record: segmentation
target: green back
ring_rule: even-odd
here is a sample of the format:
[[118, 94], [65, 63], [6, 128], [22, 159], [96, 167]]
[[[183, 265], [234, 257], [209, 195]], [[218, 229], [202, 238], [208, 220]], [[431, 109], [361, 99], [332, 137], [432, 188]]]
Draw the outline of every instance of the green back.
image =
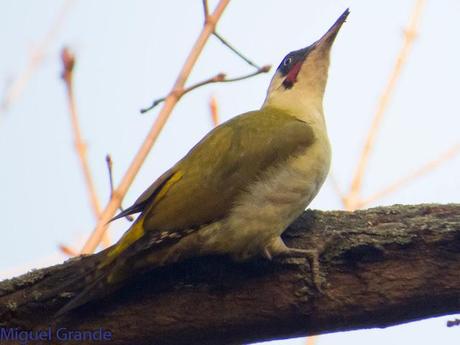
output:
[[308, 124], [277, 109], [265, 108], [261, 110], [242, 114], [215, 128], [190, 150], [186, 156], [167, 172], [170, 177], [177, 173], [183, 176], [171, 184], [161, 198], [149, 197], [161, 194], [157, 188], [165, 185], [155, 182], [135, 203], [145, 203], [144, 230], [177, 230], [191, 228], [212, 222], [226, 216], [240, 193], [248, 189], [266, 169], [282, 163], [292, 156], [301, 152], [314, 142], [314, 133]]

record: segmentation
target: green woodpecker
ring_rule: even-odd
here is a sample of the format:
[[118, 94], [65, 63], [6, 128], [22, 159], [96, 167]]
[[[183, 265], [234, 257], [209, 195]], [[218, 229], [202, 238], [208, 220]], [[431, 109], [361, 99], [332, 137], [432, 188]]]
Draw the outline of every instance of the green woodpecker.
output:
[[235, 260], [245, 260], [259, 256], [270, 258], [283, 254], [304, 253], [308, 255], [310, 251], [288, 248], [283, 242], [280, 236], [290, 224], [302, 213], [318, 192], [329, 171], [331, 152], [323, 111], [323, 97], [327, 80], [330, 50], [336, 36], [349, 13], [348, 8], [322, 38], [306, 48], [289, 53], [281, 62], [269, 86], [266, 98], [261, 108], [235, 117], [214, 129], [189, 151], [187, 155], [155, 181], [133, 204], [114, 219], [131, 214], [140, 213], [139, 217], [119, 241], [104, 254], [102, 260], [88, 277], [88, 284], [82, 293], [60, 310], [60, 314], [87, 302], [113, 286], [119, 286], [128, 277], [143, 270], [173, 263], [189, 257], [216, 254], [230, 255]]

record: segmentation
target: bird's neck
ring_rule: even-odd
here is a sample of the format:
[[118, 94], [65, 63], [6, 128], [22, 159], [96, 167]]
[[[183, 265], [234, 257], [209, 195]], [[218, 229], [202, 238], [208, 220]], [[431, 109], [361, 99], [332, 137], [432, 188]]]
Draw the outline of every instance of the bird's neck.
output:
[[285, 94], [281, 97], [267, 97], [261, 108], [275, 108], [309, 124], [315, 132], [325, 133], [327, 137], [326, 125], [323, 110], [323, 97], [322, 95], [306, 97], [297, 93], [294, 92]]

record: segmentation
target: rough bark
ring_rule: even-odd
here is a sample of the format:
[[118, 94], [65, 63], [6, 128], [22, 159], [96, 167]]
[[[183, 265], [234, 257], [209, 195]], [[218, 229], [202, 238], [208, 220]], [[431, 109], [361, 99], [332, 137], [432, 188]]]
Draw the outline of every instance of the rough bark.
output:
[[299, 248], [317, 248], [321, 254], [322, 293], [314, 288], [308, 260], [297, 260], [274, 262], [260, 260], [239, 264], [222, 257], [198, 258], [176, 265], [147, 273], [131, 281], [121, 290], [71, 313], [56, 322], [52, 316], [81, 286], [77, 283], [65, 289], [65, 293], [54, 294], [55, 287], [70, 279], [85, 265], [96, 259], [96, 255], [69, 260], [63, 264], [34, 271], [17, 278], [0, 282], [0, 327], [20, 327], [24, 329], [40, 329], [66, 327], [70, 329], [91, 330], [101, 328], [112, 331], [112, 340], [97, 344], [228, 344], [324, 333], [372, 327], [382, 327], [460, 311], [460, 204], [450, 205], [427, 205], [382, 207], [356, 212], [337, 212], [306, 211], [286, 232], [284, 237], [288, 245]]

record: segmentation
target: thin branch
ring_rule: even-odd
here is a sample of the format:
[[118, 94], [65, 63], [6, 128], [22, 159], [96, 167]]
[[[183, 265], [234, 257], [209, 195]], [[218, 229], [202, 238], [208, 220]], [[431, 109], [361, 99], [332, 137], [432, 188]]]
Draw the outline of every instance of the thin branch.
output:
[[[256, 69], [260, 69], [260, 66], [259, 66], [253, 62], [234, 47], [226, 40], [219, 34], [218, 34], [216, 30], [214, 30], [213, 35], [223, 44], [251, 66], [255, 67]], [[208, 3], [207, 0], [203, 0], [203, 6], [205, 22], [205, 24], [209, 17]]]
[[70, 247], [63, 244], [60, 244], [59, 246], [59, 250], [66, 255], [70, 257], [73, 257], [78, 256], [78, 251]]
[[192, 85], [184, 89], [176, 89], [171, 92], [168, 96], [160, 98], [154, 101], [151, 106], [140, 110], [141, 114], [147, 112], [151, 110], [155, 107], [163, 102], [170, 97], [173, 96], [179, 100], [181, 98], [186, 94], [196, 89], [204, 86], [209, 84], [218, 83], [222, 83], [239, 81], [250, 78], [263, 73], [267, 73], [271, 68], [270, 64], [262, 67], [256, 71], [246, 75], [238, 77], [232, 78], [226, 78], [226, 74], [220, 73], [212, 77]]
[[252, 66], [259, 70], [262, 68], [253, 62], [234, 47], [226, 40], [219, 34], [215, 31], [214, 31], [213, 35], [223, 44], [227, 47], [242, 59]]
[[91, 173], [87, 157], [87, 147], [82, 137], [81, 130], [78, 118], [78, 113], [73, 90], [73, 70], [75, 63], [75, 56], [67, 47], [62, 50], [61, 56], [64, 69], [62, 76], [66, 86], [73, 133], [74, 137], [75, 149], [80, 162], [86, 185], [91, 208], [96, 219], [99, 217], [101, 210], [100, 202], [96, 193], [96, 189], [94, 183]]
[[203, 7], [205, 22], [206, 22], [209, 16], [209, 9], [207, 0], [203, 0], [202, 3], [203, 1]]
[[336, 178], [334, 173], [331, 168], [330, 174], [329, 172], [329, 177], [328, 181], [330, 181], [332, 187], [337, 196], [341, 201], [344, 206], [345, 206], [345, 196], [341, 189], [339, 184]]
[[220, 82], [232, 82], [239, 81], [250, 78], [263, 73], [267, 73], [270, 71], [271, 67], [271, 65], [266, 65], [259, 68], [259, 69], [252, 73], [238, 77], [225, 79]]
[[[92, 211], [95, 219], [99, 219], [101, 212], [101, 208], [99, 200], [91, 173], [87, 157], [87, 147], [82, 137], [81, 130], [78, 118], [78, 113], [73, 88], [73, 71], [75, 64], [75, 56], [68, 48], [64, 48], [61, 53], [61, 57], [64, 69], [62, 75], [66, 87], [69, 107], [71, 118], [72, 129], [74, 138], [75, 149], [78, 157], [83, 174], [86, 187]], [[110, 240], [106, 234], [104, 240], [104, 247], [110, 246]]]
[[425, 0], [417, 0], [410, 20], [404, 36], [403, 44], [391, 73], [387, 84], [381, 96], [364, 146], [352, 181], [350, 191], [346, 198], [347, 202], [347, 209], [356, 209], [356, 205], [359, 201], [362, 184], [369, 159], [372, 150], [386, 110], [392, 95], [393, 95], [395, 88], [403, 67], [407, 59], [417, 33], [420, 19]]
[[317, 338], [318, 340], [319, 336], [310, 336], [308, 337], [307, 337], [306, 341], [306, 345], [313, 345], [317, 344]]
[[455, 319], [453, 320], [448, 320], [446, 324], [447, 327], [459, 326], [460, 324], [460, 319]]
[[216, 100], [215, 96], [211, 96], [209, 103], [210, 112], [211, 116], [211, 119], [214, 127], [218, 126], [220, 122], [219, 115], [217, 100]]
[[365, 207], [378, 200], [400, 189], [415, 179], [424, 175], [437, 168], [442, 164], [451, 159], [460, 153], [460, 143], [456, 144], [444, 152], [436, 158], [426, 163], [419, 168], [413, 172], [395, 181], [385, 188], [367, 198], [358, 202], [358, 208]]
[[[112, 197], [102, 213], [95, 228], [82, 249], [82, 253], [93, 253], [102, 238], [107, 226], [108, 221], [111, 219], [120, 205], [122, 200], [138, 172], [170, 115], [172, 111], [179, 99], [175, 93], [171, 91], [164, 104], [147, 136], [122, 179], [118, 187], [113, 192]], [[217, 23], [230, 0], [220, 0], [215, 10], [208, 18], [198, 38], [188, 56], [171, 90], [182, 90], [192, 70], [210, 35], [214, 32], [216, 23]]]
[[114, 188], [113, 177], [113, 162], [111, 158], [110, 154], [107, 154], [105, 159], [107, 165], [109, 178], [110, 190], [110, 197], [112, 197], [113, 192]]
[[[114, 188], [113, 177], [113, 162], [110, 155], [108, 154], [107, 154], [105, 159], [107, 164], [109, 178], [110, 188], [110, 198], [112, 198]], [[131, 222], [135, 219], [130, 215], [125, 216], [125, 218], [129, 221]], [[123, 212], [124, 210], [122, 206], [123, 205], [120, 205], [119, 210]]]
[[[225, 78], [225, 74], [224, 73], [220, 73], [216, 75], [203, 81], [197, 83], [185, 89], [181, 89], [173, 90], [172, 92], [177, 99], [179, 99], [187, 93], [195, 89], [211, 83], [221, 82]], [[150, 107], [146, 108], [140, 110], [141, 114], [149, 111], [166, 100], [171, 94], [170, 95], [160, 98], [154, 101]]]
[[10, 85], [6, 91], [0, 106], [0, 111], [5, 111], [19, 98], [30, 79], [42, 62], [48, 48], [59, 32], [69, 11], [75, 0], [66, 0], [63, 5], [53, 24], [42, 40], [34, 48], [29, 55], [29, 59], [25, 68]]

